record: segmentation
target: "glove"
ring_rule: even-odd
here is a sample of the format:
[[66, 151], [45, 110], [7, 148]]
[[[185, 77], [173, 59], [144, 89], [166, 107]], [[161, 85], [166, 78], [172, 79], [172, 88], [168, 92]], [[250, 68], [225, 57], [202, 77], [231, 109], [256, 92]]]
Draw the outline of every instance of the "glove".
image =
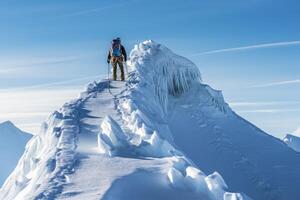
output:
[[110, 60], [107, 60], [108, 65], [110, 62]]

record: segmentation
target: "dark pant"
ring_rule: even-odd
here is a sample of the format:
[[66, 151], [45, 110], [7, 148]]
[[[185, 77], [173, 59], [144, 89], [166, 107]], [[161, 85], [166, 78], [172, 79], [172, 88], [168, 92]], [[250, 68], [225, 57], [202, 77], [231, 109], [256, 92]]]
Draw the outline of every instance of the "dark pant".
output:
[[116, 80], [117, 78], [117, 65], [119, 66], [121, 74], [121, 80], [123, 81], [125, 80], [124, 69], [123, 62], [120, 60], [116, 60], [112, 62], [113, 72], [113, 80]]

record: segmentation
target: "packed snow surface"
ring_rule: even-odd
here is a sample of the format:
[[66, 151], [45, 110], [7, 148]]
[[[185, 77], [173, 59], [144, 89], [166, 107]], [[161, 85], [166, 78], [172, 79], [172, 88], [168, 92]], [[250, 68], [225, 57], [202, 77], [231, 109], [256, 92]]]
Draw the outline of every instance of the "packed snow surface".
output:
[[7, 122], [0, 123], [0, 160], [2, 164], [0, 166], [0, 187], [4, 182], [5, 180], [13, 170], [17, 164], [25, 149], [25, 146], [31, 137], [31, 134], [22, 131], [18, 128], [11, 122], [9, 121], [5, 121]]
[[283, 139], [284, 142], [291, 148], [298, 152], [300, 152], [300, 137], [298, 137], [294, 135], [290, 134], [287, 134]]
[[294, 199], [300, 196], [298, 188], [300, 177], [300, 155], [288, 147], [281, 141], [268, 135], [235, 114], [224, 101], [222, 93], [202, 83], [199, 69], [190, 61], [175, 54], [167, 48], [152, 41], [146, 41], [135, 46], [130, 55], [130, 59], [127, 64], [130, 69], [129, 77], [126, 83], [106, 80], [89, 84], [84, 92], [76, 99], [67, 103], [59, 110], [54, 112], [43, 125], [40, 133], [34, 136], [28, 144], [25, 152], [14, 171], [0, 190], [0, 199], [14, 200], [41, 199], [75, 199], [135, 200], [171, 199], [194, 200], [198, 199], [213, 200], [231, 200], [254, 199], [262, 200], [269, 199]]

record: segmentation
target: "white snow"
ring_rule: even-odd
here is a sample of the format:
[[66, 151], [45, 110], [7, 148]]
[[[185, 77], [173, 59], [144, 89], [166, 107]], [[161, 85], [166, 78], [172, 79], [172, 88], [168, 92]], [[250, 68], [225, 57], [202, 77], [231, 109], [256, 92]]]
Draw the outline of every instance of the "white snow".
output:
[[290, 134], [287, 134], [283, 139], [284, 142], [291, 148], [298, 152], [300, 152], [300, 137], [298, 137], [294, 135]]
[[13, 170], [17, 164], [25, 149], [25, 146], [31, 137], [31, 134], [22, 131], [18, 128], [11, 122], [8, 121], [0, 123], [0, 158], [2, 165], [1, 163], [0, 170], [0, 187], [4, 182], [5, 180]]
[[92, 82], [78, 98], [65, 104], [60, 110], [55, 111], [43, 125], [41, 132], [30, 141], [23, 156], [15, 169], [0, 191], [0, 199], [28, 200], [33, 199], [66, 199], [71, 200], [88, 199], [125, 200], [144, 199], [179, 199], [233, 200], [252, 199], [292, 199], [300, 195], [297, 182], [300, 176], [300, 155], [289, 148], [282, 142], [266, 134], [234, 113], [225, 102], [222, 93], [202, 83], [199, 69], [190, 61], [174, 53], [165, 47], [152, 41], [146, 41], [135, 46], [131, 53], [129, 62], [130, 72], [127, 82], [109, 81]]

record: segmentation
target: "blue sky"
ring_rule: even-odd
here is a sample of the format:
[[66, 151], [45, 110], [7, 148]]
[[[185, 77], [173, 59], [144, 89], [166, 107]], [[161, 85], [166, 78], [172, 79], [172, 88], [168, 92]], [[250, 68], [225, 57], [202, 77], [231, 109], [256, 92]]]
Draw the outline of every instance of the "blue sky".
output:
[[[65, 101], [76, 96], [84, 84], [106, 73], [106, 53], [112, 37], [120, 36], [128, 52], [138, 42], [148, 39], [152, 39], [167, 46], [177, 53], [189, 58], [198, 65], [202, 73], [204, 81], [215, 88], [223, 91], [226, 101], [230, 103], [235, 111], [269, 133], [280, 137], [297, 129], [300, 125], [300, 61], [299, 57], [300, 49], [300, 3], [295, 0], [250, 0], [246, 1], [234, 0], [223, 1], [215, 0], [204, 1], [198, 0], [175, 1], [169, 0], [131, 0], [123, 1], [93, 0], [85, 1], [55, 0], [49, 1], [27, 0], [11, 0], [0, 2], [0, 108], [0, 122], [9, 119], [26, 130], [37, 132], [38, 124], [46, 117], [50, 110], [56, 108]], [[59, 97], [53, 95], [53, 91], [58, 91]]]

